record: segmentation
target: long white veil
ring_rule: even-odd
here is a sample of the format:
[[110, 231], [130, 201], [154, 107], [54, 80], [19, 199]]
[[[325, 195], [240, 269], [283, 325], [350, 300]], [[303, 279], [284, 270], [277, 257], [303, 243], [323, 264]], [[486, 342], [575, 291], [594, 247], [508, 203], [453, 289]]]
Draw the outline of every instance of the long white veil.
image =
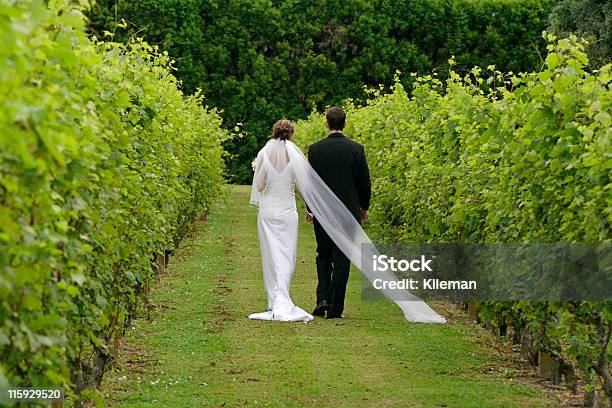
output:
[[[329, 188], [311, 166], [307, 159], [296, 145], [290, 141], [273, 140], [269, 141], [259, 153], [256, 161], [251, 198], [251, 203], [258, 204], [260, 196], [265, 189], [265, 173], [263, 163], [266, 157], [281, 161], [286, 157], [288, 161], [284, 162], [285, 166], [289, 163], [292, 167], [296, 184], [303, 198], [317, 220], [338, 247], [373, 285], [375, 279], [381, 279], [386, 282], [398, 281], [392, 271], [374, 271], [372, 262], [363, 262], [363, 260], [371, 260], [380, 254], [360, 225], [351, 213]], [[395, 302], [402, 311], [406, 320], [414, 322], [433, 323], [446, 323], [445, 318], [437, 313], [419, 298], [406, 290], [385, 288], [380, 290], [384, 295]]]

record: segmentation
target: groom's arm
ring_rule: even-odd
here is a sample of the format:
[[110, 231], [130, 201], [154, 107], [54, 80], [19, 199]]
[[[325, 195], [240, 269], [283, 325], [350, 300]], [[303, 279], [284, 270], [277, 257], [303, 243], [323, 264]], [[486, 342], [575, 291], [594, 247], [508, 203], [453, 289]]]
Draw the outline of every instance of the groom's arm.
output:
[[358, 165], [358, 184], [357, 182], [360, 206], [362, 210], [367, 211], [369, 208], [371, 197], [371, 183], [368, 164], [363, 146], [361, 146], [361, 159]]

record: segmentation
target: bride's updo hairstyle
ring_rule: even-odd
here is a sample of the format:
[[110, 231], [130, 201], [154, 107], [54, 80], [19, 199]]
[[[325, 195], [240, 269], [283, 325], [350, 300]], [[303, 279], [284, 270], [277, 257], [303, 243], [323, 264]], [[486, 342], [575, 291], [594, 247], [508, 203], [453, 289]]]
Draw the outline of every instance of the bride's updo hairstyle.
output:
[[275, 123], [272, 129], [272, 136], [274, 139], [287, 140], [291, 140], [293, 136], [294, 132], [294, 126], [291, 121], [285, 119], [281, 119]]

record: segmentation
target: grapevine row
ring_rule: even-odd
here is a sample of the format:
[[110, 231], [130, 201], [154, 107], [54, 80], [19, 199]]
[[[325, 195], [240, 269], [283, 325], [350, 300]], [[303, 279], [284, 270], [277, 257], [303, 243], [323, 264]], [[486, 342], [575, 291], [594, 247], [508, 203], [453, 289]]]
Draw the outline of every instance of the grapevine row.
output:
[[207, 211], [223, 185], [223, 151], [220, 143], [228, 137], [216, 112], [203, 107], [202, 96], [183, 96], [169, 57], [137, 39], [126, 45], [87, 38], [82, 12], [67, 2], [17, 1], [0, 5], [0, 106], [0, 386], [64, 387], [69, 394], [96, 397], [92, 391], [115, 356], [118, 341], [135, 309], [138, 299], [154, 276], [154, 257], [174, 248], [198, 213]]
[[[435, 75], [415, 76], [415, 87], [409, 93], [398, 83], [388, 94], [376, 89], [366, 106], [348, 105], [346, 134], [365, 144], [373, 179], [372, 229], [380, 241], [411, 243], [427, 242], [434, 243], [610, 243], [612, 149], [612, 113], [611, 64], [590, 71], [583, 43], [572, 37], [560, 40], [547, 35], [548, 53], [540, 71], [528, 73], [503, 73], [490, 66], [486, 69], [474, 68], [464, 76], [452, 71], [444, 82]], [[595, 388], [602, 389], [608, 398], [612, 398], [610, 334], [612, 330], [612, 302], [521, 302], [483, 302], [477, 305], [481, 319], [502, 334], [513, 328], [515, 342], [524, 344], [527, 356], [536, 364], [539, 355], [554, 360], [553, 380], [564, 374], [570, 388], [575, 388], [579, 372], [584, 379], [587, 402], [593, 399]], [[314, 112], [309, 119], [298, 123], [295, 139], [304, 146], [324, 136], [321, 115]]]

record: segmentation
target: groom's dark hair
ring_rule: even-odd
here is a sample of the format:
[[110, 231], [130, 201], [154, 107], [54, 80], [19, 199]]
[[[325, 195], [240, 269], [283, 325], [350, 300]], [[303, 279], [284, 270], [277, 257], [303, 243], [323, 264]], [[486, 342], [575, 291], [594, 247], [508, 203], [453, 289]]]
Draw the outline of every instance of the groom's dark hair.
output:
[[330, 130], [343, 130], [345, 126], [346, 116], [345, 112], [340, 108], [336, 107], [332, 107], [327, 110], [325, 115], [328, 126]]

